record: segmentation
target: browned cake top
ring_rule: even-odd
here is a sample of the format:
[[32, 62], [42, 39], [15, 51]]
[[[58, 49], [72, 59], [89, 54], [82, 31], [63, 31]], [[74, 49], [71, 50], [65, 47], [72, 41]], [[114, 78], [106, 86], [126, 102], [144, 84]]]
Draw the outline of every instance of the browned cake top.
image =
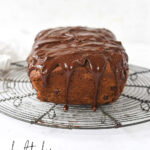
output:
[[48, 85], [47, 84], [47, 79], [51, 72], [58, 66], [62, 68], [66, 74], [66, 110], [67, 108], [68, 99], [67, 98], [70, 78], [75, 68], [79, 66], [84, 66], [86, 62], [88, 62], [95, 82], [95, 94], [93, 102], [93, 106], [94, 110], [96, 107], [97, 91], [98, 91], [99, 83], [104, 73], [107, 62], [111, 64], [111, 68], [116, 78], [117, 87], [116, 94], [119, 92], [119, 88], [122, 81], [126, 80], [127, 76], [124, 70], [128, 70], [128, 65], [127, 63], [128, 59], [123, 47], [119, 41], [116, 41], [116, 39], [112, 32], [108, 31], [110, 30], [96, 28], [78, 27], [62, 27], [58, 28], [53, 28], [41, 31], [37, 36], [34, 43], [32, 51], [28, 59], [28, 65], [29, 63], [28, 70], [29, 74], [34, 69], [40, 70], [44, 86]]

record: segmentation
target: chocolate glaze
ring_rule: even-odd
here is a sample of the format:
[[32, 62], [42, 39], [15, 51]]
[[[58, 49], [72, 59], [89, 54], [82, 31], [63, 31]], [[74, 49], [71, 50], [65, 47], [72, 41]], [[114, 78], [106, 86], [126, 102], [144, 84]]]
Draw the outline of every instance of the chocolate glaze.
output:
[[107, 63], [110, 63], [111, 68], [114, 73], [115, 78], [116, 82], [116, 97], [118, 97], [120, 90], [121, 83], [127, 79], [126, 69], [128, 71], [128, 58], [122, 45], [121, 42], [117, 41], [113, 33], [106, 29], [93, 28], [81, 27], [61, 27], [59, 28], [53, 28], [41, 31], [36, 37], [33, 46], [32, 51], [30, 55], [27, 60], [28, 60], [28, 73], [30, 76], [30, 72], [35, 69], [40, 71], [43, 83], [43, 86], [47, 86], [50, 73], [59, 65], [63, 70], [66, 75], [66, 84], [65, 101], [64, 110], [67, 110], [69, 102], [68, 96], [70, 81], [72, 75], [75, 68], [79, 66], [83, 66], [87, 63], [89, 63], [90, 70], [93, 75], [95, 86], [95, 91], [93, 99], [92, 108], [95, 112], [97, 105], [97, 101], [98, 91], [100, 91], [100, 85]]

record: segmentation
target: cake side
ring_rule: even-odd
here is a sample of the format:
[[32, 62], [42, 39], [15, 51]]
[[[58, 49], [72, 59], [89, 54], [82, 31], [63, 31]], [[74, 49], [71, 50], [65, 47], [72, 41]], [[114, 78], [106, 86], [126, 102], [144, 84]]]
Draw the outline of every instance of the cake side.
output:
[[103, 104], [111, 102], [117, 100], [121, 93], [127, 79], [128, 73], [128, 59], [124, 49], [121, 42], [117, 41], [114, 35], [109, 30], [103, 29], [97, 29], [82, 27], [68, 27], [64, 28], [57, 28], [45, 30], [39, 33], [35, 39], [32, 51], [28, 59], [28, 73], [33, 86], [37, 91], [37, 95], [40, 100], [53, 102], [56, 103], [65, 103], [65, 109], [67, 109], [67, 104], [92, 104], [93, 110], [96, 110], [97, 104]]
[[[44, 87], [43, 88], [42, 78], [40, 72], [37, 70], [33, 70], [30, 75], [30, 79], [34, 88], [36, 89], [37, 93], [37, 98], [41, 100], [41, 101], [52, 102], [58, 104], [65, 104], [65, 82], [66, 84], [65, 78], [65, 74], [62, 69], [59, 67], [53, 71], [49, 77], [48, 82], [49, 82], [48, 86]], [[95, 87], [92, 73], [91, 73], [87, 63], [86, 69], [85, 67], [78, 67], [74, 72], [71, 79], [68, 94], [69, 92], [68, 97], [69, 101], [68, 104], [92, 104], [95, 91]], [[97, 102], [98, 104], [102, 104], [111, 103], [117, 100], [121, 93], [124, 87], [125, 83], [122, 83], [120, 89], [120, 93], [117, 97], [116, 94], [116, 88], [115, 78], [113, 73], [110, 68], [110, 64], [107, 64], [107, 66], [103, 77], [101, 83], [101, 87], [99, 87], [98, 91]]]

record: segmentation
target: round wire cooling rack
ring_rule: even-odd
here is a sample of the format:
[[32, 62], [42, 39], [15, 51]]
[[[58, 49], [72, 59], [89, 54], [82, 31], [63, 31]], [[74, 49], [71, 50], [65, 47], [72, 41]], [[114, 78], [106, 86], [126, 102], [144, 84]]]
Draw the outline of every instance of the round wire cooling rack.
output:
[[89, 105], [70, 105], [68, 111], [66, 112], [63, 111], [63, 105], [59, 104], [49, 103], [45, 102], [41, 102], [36, 99], [36, 92], [32, 87], [28, 78], [26, 68], [27, 70], [27, 65], [25, 61], [13, 63], [11, 69], [7, 72], [0, 72], [0, 112], [5, 114], [16, 119], [31, 123], [40, 125], [47, 126], [73, 129], [71, 128], [90, 129], [94, 129], [111, 128], [128, 126], [150, 121], [150, 69], [139, 67], [134, 65], [130, 65], [129, 77], [124, 90], [118, 101], [117, 101], [112, 104], [101, 105], [94, 113]]

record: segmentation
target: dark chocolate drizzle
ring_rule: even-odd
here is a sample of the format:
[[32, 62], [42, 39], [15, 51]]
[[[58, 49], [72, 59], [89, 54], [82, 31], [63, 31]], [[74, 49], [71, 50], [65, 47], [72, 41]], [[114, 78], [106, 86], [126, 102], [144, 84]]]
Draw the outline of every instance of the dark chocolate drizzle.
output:
[[40, 71], [42, 78], [43, 86], [47, 86], [48, 82], [48, 78], [53, 70], [59, 65], [64, 71], [66, 75], [66, 82], [65, 101], [64, 110], [67, 110], [69, 102], [68, 96], [70, 81], [72, 75], [75, 68], [79, 66], [84, 66], [88, 61], [90, 68], [93, 75], [95, 86], [95, 91], [93, 99], [92, 108], [95, 112], [97, 105], [97, 101], [98, 93], [100, 86], [101, 80], [105, 71], [106, 65], [108, 62], [114, 74], [116, 82], [116, 96], [117, 98], [120, 92], [120, 87], [123, 81], [125, 81], [127, 78], [126, 70], [128, 70], [128, 58], [122, 45], [121, 42], [117, 41], [113, 33], [106, 29], [93, 28], [81, 27], [62, 27], [60, 28], [53, 28], [41, 31], [36, 37], [31, 53], [27, 60], [28, 60], [28, 73], [30, 76], [30, 72], [35, 69]]

